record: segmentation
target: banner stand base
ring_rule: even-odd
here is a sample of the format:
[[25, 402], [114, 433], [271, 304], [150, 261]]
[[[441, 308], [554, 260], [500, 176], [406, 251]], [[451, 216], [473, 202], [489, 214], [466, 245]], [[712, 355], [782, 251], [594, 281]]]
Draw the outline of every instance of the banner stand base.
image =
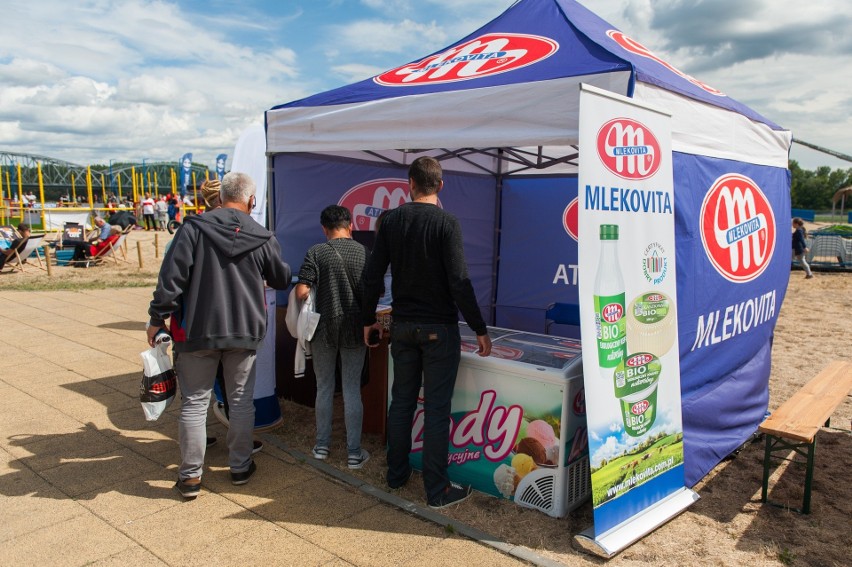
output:
[[583, 551], [605, 558], [610, 558], [682, 512], [700, 498], [698, 494], [690, 489], [684, 487], [660, 501], [604, 533], [596, 539], [593, 525], [574, 537], [575, 541]]

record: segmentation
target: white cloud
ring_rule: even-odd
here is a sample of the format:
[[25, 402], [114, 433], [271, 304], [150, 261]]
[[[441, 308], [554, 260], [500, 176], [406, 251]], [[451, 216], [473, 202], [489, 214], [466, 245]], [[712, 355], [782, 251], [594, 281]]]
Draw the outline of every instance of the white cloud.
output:
[[406, 19], [396, 22], [377, 20], [366, 20], [356, 21], [346, 25], [335, 27], [335, 33], [339, 43], [345, 47], [347, 52], [364, 53], [404, 53], [418, 47], [424, 55], [448, 43], [448, 39], [442, 28], [434, 21], [422, 23]]
[[50, 63], [45, 61], [41, 61], [25, 58], [14, 58], [9, 64], [0, 64], [0, 80], [6, 87], [18, 85], [25, 86], [36, 86], [42, 84], [46, 81], [51, 81], [61, 79], [67, 75], [61, 69]]
[[354, 63], [341, 65], [332, 66], [331, 70], [346, 82], [355, 82], [363, 80], [379, 74], [385, 70], [385, 69], [376, 66]]

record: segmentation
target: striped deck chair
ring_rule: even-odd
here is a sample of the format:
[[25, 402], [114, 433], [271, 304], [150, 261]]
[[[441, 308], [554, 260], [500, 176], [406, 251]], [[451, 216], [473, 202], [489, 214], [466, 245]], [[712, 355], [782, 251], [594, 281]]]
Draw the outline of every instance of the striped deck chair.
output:
[[25, 261], [34, 255], [37, 261], [39, 269], [46, 270], [41, 258], [41, 252], [39, 251], [44, 235], [32, 235], [28, 238], [20, 243], [18, 247], [14, 252], [12, 256], [7, 259], [4, 268], [11, 268], [10, 272], [18, 271], [25, 272]]

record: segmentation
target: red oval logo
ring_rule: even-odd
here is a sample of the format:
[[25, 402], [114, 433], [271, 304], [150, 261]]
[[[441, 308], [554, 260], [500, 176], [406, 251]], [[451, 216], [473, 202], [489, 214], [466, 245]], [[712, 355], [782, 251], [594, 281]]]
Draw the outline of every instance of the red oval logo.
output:
[[642, 415], [649, 408], [650, 404], [647, 400], [643, 400], [636, 403], [631, 407], [630, 411], [635, 415]]
[[414, 63], [395, 68], [375, 77], [374, 82], [387, 86], [406, 86], [445, 83], [473, 79], [515, 70], [543, 60], [555, 53], [559, 47], [558, 43], [546, 37], [523, 34], [502, 33], [484, 35]]
[[[355, 230], [374, 230], [376, 219], [384, 210], [393, 209], [411, 200], [409, 192], [408, 180], [399, 178], [387, 178], [367, 181], [349, 189], [341, 198], [337, 204], [349, 208]], [[441, 206], [440, 199], [437, 206]]]
[[644, 365], [649, 363], [654, 359], [653, 355], [646, 353], [641, 353], [628, 358], [625, 363], [628, 366], [632, 367], [636, 367]]
[[603, 307], [601, 311], [602, 318], [608, 323], [614, 323], [618, 321], [622, 318], [623, 314], [623, 308], [620, 304], [616, 303], [612, 303]]
[[646, 301], [655, 302], [662, 301], [664, 298], [664, 296], [660, 294], [650, 294], [645, 297]]
[[574, 398], [573, 403], [573, 411], [575, 415], [581, 416], [586, 414], [585, 391], [583, 387], [577, 393]]
[[578, 242], [578, 209], [579, 211], [578, 202], [578, 198], [574, 198], [563, 211], [563, 227], [568, 235], [574, 240]]
[[705, 196], [700, 213], [700, 232], [705, 251], [712, 265], [727, 280], [737, 283], [743, 283], [756, 279], [770, 264], [776, 241], [776, 227], [773, 210], [768, 200], [754, 181], [740, 174], [727, 174], [718, 178]]
[[693, 84], [712, 95], [719, 96], [727, 96], [720, 91], [684, 73], [657, 56], [643, 45], [618, 30], [608, 30], [607, 34], [614, 42], [627, 51], [645, 58], [651, 59], [677, 75]]
[[658, 171], [661, 161], [661, 149], [655, 136], [645, 125], [632, 119], [622, 117], [608, 121], [601, 127], [597, 135], [597, 149], [598, 155], [605, 167], [614, 174], [621, 178], [633, 180], [645, 179], [651, 177]]

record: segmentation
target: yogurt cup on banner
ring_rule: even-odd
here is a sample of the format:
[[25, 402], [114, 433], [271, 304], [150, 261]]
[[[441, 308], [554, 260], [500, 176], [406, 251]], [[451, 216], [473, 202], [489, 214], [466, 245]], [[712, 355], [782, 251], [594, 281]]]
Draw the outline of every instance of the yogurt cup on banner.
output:
[[648, 352], [637, 352], [626, 357], [616, 368], [613, 374], [613, 380], [615, 397], [622, 398], [633, 395], [646, 390], [653, 384], [658, 382], [661, 371], [661, 363], [658, 357]]
[[646, 390], [631, 396], [620, 399], [622, 417], [626, 432], [633, 437], [640, 437], [649, 431], [655, 421], [657, 410], [657, 392], [658, 382], [654, 380], [654, 383]]

